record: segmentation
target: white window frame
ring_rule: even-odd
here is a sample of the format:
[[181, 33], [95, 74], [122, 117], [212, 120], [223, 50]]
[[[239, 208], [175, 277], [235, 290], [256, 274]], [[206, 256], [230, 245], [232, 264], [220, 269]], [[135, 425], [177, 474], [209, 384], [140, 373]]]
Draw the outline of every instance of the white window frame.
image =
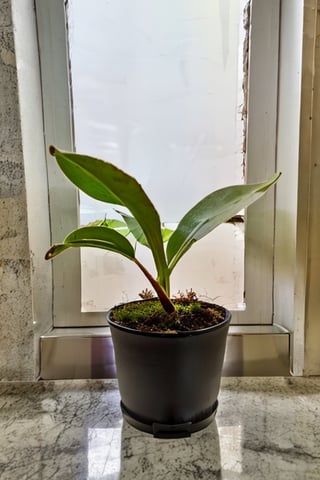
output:
[[[272, 176], [276, 169], [276, 141], [277, 113], [280, 0], [252, 0], [251, 11], [252, 20], [250, 58], [248, 112], [247, 142], [246, 179], [249, 183], [262, 180]], [[51, 143], [69, 151], [73, 146], [70, 90], [65, 21], [65, 0], [35, 0], [40, 56], [46, 153]], [[247, 307], [245, 311], [233, 312], [233, 324], [260, 324], [271, 325], [273, 321], [273, 305], [274, 213], [275, 195], [273, 191], [266, 195], [248, 210], [246, 225], [245, 252], [245, 299]], [[53, 327], [71, 327], [105, 326], [105, 313], [81, 313], [81, 298], [80, 251], [73, 251], [52, 262], [53, 284]], [[47, 152], [49, 198], [51, 227], [51, 241], [61, 241], [68, 232], [77, 227], [78, 211], [78, 193], [71, 183], [64, 178]]]

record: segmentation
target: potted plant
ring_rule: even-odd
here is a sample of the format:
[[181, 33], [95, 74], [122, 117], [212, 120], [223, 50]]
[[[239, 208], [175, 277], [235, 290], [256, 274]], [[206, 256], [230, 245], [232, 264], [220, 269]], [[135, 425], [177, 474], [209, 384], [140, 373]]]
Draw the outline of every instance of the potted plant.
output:
[[[192, 290], [171, 299], [170, 292], [170, 275], [179, 261], [192, 245], [222, 223], [227, 221], [262, 196], [279, 179], [279, 172], [266, 182], [261, 183], [231, 186], [210, 193], [186, 213], [174, 231], [164, 228], [154, 206], [140, 185], [134, 178], [113, 165], [93, 157], [61, 151], [52, 146], [50, 150], [62, 171], [72, 183], [93, 198], [116, 206], [123, 220], [99, 220], [69, 233], [62, 243], [54, 244], [46, 254], [46, 259], [51, 259], [69, 248], [90, 247], [99, 248], [118, 253], [136, 264], [149, 281], [156, 295], [156, 299], [149, 298], [114, 307], [107, 314], [114, 346], [122, 410], [124, 415], [132, 425], [157, 437], [179, 437], [188, 435], [207, 426], [212, 420], [216, 410], [227, 334], [231, 316], [230, 312], [221, 306], [199, 301]], [[156, 277], [136, 257], [134, 245], [130, 239], [149, 247], [155, 264]], [[151, 291], [146, 288], [141, 297], [152, 297]]]

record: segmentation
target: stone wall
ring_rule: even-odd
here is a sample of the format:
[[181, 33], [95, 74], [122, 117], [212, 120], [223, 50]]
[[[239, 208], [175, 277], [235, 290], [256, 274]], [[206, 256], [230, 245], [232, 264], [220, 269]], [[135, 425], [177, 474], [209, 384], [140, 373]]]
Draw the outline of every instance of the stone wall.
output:
[[17, 79], [10, 0], [0, 0], [0, 380], [32, 380], [34, 376], [34, 343], [32, 317], [32, 303], [26, 203], [25, 182], [23, 163], [19, 108], [17, 86]]

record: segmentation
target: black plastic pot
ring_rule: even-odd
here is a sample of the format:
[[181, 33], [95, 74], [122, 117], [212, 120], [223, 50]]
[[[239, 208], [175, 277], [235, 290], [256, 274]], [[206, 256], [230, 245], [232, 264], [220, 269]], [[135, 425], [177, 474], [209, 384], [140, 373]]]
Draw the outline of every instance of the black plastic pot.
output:
[[114, 347], [122, 410], [125, 417], [129, 423], [140, 430], [150, 433], [157, 437], [184, 437], [207, 426], [213, 420], [218, 404], [217, 400], [220, 384], [227, 334], [232, 313], [226, 310], [226, 318], [222, 323], [205, 329], [175, 334], [146, 333], [121, 326], [112, 321], [110, 317], [111, 309], [107, 316], [111, 331]]

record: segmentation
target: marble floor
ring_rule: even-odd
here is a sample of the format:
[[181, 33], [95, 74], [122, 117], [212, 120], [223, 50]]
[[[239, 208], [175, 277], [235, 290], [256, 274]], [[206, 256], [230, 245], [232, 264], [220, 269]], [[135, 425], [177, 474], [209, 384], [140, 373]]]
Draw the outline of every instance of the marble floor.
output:
[[119, 404], [119, 396], [116, 380], [94, 381], [51, 381], [32, 383], [0, 383], [0, 480], [119, 480], [186, 480], [190, 479], [257, 480], [320, 480], [320, 378], [223, 378], [216, 420], [208, 428], [187, 438], [173, 440], [155, 439], [150, 435], [139, 432], [122, 420]]

